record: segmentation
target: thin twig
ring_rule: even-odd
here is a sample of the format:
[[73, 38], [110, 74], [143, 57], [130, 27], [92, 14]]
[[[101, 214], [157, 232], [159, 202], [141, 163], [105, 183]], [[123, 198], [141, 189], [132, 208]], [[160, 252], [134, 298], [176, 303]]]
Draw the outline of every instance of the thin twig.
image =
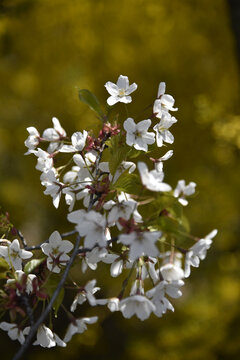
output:
[[39, 327], [43, 322], [51, 310], [53, 305], [63, 286], [67, 278], [69, 271], [78, 252], [79, 245], [80, 241], [80, 237], [78, 234], [74, 248], [74, 250], [68, 263], [61, 279], [57, 287], [54, 292], [52, 297], [49, 302], [46, 308], [34, 325], [30, 328], [30, 332], [25, 341], [19, 350], [15, 355], [12, 360], [19, 360], [24, 354], [28, 348], [31, 344], [34, 336]]
[[[50, 242], [49, 241], [49, 239], [45, 240], [45, 241], [38, 245], [32, 246], [27, 246], [27, 243], [23, 235], [20, 230], [17, 230], [18, 235], [20, 239], [25, 250], [30, 251], [36, 250], [40, 250], [42, 244]], [[62, 234], [59, 235], [63, 238], [67, 238], [65, 237], [71, 236], [77, 233], [77, 231], [76, 229]]]

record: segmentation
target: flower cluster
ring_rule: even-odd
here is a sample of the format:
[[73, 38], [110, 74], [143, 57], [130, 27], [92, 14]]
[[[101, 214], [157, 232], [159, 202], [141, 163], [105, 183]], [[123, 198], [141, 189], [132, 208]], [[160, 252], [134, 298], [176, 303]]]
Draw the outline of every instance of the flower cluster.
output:
[[[131, 117], [114, 122], [112, 113], [104, 110], [95, 96], [86, 90], [80, 90], [80, 99], [84, 100], [103, 122], [101, 130], [97, 135], [89, 130], [77, 131], [69, 137], [57, 118], [52, 119], [53, 127], [43, 131], [42, 136], [35, 127], [26, 128], [29, 134], [25, 144], [28, 149], [26, 155], [33, 154], [37, 159], [36, 169], [41, 172], [40, 178], [41, 184], [45, 187], [44, 194], [51, 196], [55, 209], [60, 206], [61, 197], [65, 197], [67, 225], [72, 227], [71, 231], [64, 235], [55, 230], [42, 245], [29, 248], [22, 234], [18, 232], [19, 239], [1, 239], [0, 250], [2, 277], [6, 279], [2, 292], [0, 304], [1, 309], [9, 319], [0, 323], [0, 328], [8, 332], [11, 339], [18, 340], [22, 344], [37, 331], [33, 345], [40, 345], [44, 347], [65, 346], [74, 334], [85, 332], [87, 325], [97, 322], [97, 316], [79, 318], [76, 314], [79, 307], [85, 302], [94, 307], [106, 305], [111, 312], [120, 311], [125, 318], [131, 318], [134, 314], [141, 320], [147, 319], [152, 313], [159, 317], [163, 316], [168, 310], [175, 311], [172, 301], [182, 295], [180, 288], [184, 285], [183, 279], [190, 275], [191, 267], [197, 267], [205, 257], [217, 230], [213, 230], [207, 237], [196, 237], [189, 233], [182, 216], [182, 207], [187, 205], [195, 191], [196, 183], [191, 181], [187, 186], [184, 180], [179, 180], [175, 189], [165, 181], [164, 164], [173, 154], [172, 149], [163, 154], [160, 149], [174, 142], [174, 137], [169, 129], [178, 120], [170, 114], [178, 109], [174, 107], [175, 100], [171, 95], [165, 94], [166, 84], [161, 81], [153, 108], [147, 119], [137, 122]], [[101, 289], [97, 284], [96, 279], [91, 279], [86, 283], [80, 277], [76, 281], [67, 277], [71, 265], [78, 266], [81, 274], [89, 270], [96, 271], [100, 262], [106, 264], [112, 277], [116, 279], [121, 273], [125, 274], [125, 279], [120, 287], [118, 294], [112, 294], [110, 298], [101, 298]], [[38, 305], [47, 302], [51, 303], [56, 317], [60, 307], [67, 313], [70, 323], [62, 340], [54, 331], [54, 325], [51, 320], [49, 327], [40, 318], [38, 328], [34, 328], [34, 312]], [[132, 102], [131, 94], [138, 88], [136, 84], [129, 85], [128, 77], [120, 75], [116, 84], [108, 81], [105, 86], [110, 95], [106, 102], [110, 107], [119, 102], [127, 104]], [[64, 293], [70, 288], [74, 293], [69, 312], [63, 305]], [[34, 255], [30, 250], [38, 252], [37, 257], [32, 260], [27, 260]], [[43, 306], [44, 319], [46, 314]]]

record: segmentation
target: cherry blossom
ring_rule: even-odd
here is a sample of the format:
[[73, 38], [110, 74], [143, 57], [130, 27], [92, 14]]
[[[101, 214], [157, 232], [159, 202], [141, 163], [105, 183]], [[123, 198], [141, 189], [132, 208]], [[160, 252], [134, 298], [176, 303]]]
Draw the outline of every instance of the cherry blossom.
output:
[[[66, 343], [60, 339], [58, 335], [57, 334], [52, 332], [52, 330], [43, 324], [41, 324], [38, 329], [37, 334], [37, 338], [33, 345], [39, 345], [45, 348], [49, 348], [53, 347], [57, 345], [61, 347], [66, 347]], [[24, 335], [28, 335], [30, 331], [30, 327], [26, 327], [23, 332]]]
[[88, 133], [86, 130], [83, 130], [83, 134], [82, 132], [75, 132], [71, 137], [72, 145], [63, 145], [60, 149], [59, 151], [62, 152], [67, 152], [65, 153], [71, 152], [82, 151], [85, 146]]
[[132, 100], [131, 96], [129, 96], [131, 93], [137, 89], [137, 85], [138, 84], [134, 83], [129, 86], [129, 81], [127, 76], [120, 75], [118, 79], [117, 84], [115, 84], [109, 81], [105, 84], [105, 86], [110, 95], [111, 95], [107, 100], [108, 105], [112, 106], [118, 102], [126, 103], [130, 103]]
[[207, 252], [207, 251], [210, 247], [212, 243], [212, 238], [214, 238], [217, 234], [217, 230], [215, 229], [204, 238], [199, 240], [191, 247], [190, 247], [185, 256], [185, 277], [189, 277], [190, 273], [190, 266], [197, 267], [199, 267], [200, 261], [205, 259]]
[[153, 130], [156, 131], [156, 142], [158, 147], [162, 147], [164, 142], [172, 144], [174, 141], [174, 137], [170, 131], [168, 130], [173, 124], [177, 122], [177, 120], [176, 118], [171, 116], [170, 114], [166, 113], [165, 115], [164, 113], [160, 121], [160, 122], [153, 127]]
[[147, 131], [149, 128], [151, 124], [151, 120], [149, 119], [140, 121], [139, 123], [135, 124], [134, 120], [131, 118], [129, 118], [125, 120], [123, 125], [125, 130], [127, 131], [126, 137], [126, 141], [127, 145], [132, 146], [137, 150], [149, 151], [148, 150], [148, 145], [153, 144], [155, 141], [155, 134]]
[[24, 260], [28, 259], [33, 256], [33, 253], [29, 251], [20, 248], [19, 242], [18, 239], [15, 239], [11, 242], [5, 239], [4, 241], [6, 244], [6, 246], [0, 246], [0, 256], [4, 257], [7, 262], [8, 262], [9, 266], [14, 268], [16, 270], [22, 270], [22, 260]]
[[187, 185], [185, 184], [185, 180], [179, 180], [177, 186], [174, 191], [173, 196], [179, 199], [177, 200], [184, 206], [188, 205], [188, 202], [185, 197], [194, 194], [195, 192], [196, 183], [195, 182], [191, 182]]
[[37, 147], [40, 141], [40, 135], [38, 131], [35, 127], [28, 127], [27, 130], [29, 132], [29, 136], [28, 137], [25, 141], [24, 143], [28, 150], [25, 154], [26, 155], [31, 154], [33, 149], [34, 150]]
[[100, 287], [95, 287], [96, 283], [96, 279], [89, 281], [84, 287], [79, 290], [70, 308], [71, 312], [73, 312], [76, 310], [77, 306], [77, 304], [83, 304], [87, 299], [91, 306], [93, 306], [97, 304], [97, 300], [95, 299], [94, 295], [99, 289], [100, 291]]
[[166, 183], [162, 182], [164, 177], [164, 173], [154, 170], [148, 171], [147, 165], [146, 164], [142, 162], [138, 162], [138, 168], [140, 175], [142, 183], [149, 190], [158, 192], [159, 191], [171, 191], [171, 186]]
[[125, 318], [130, 318], [134, 315], [136, 315], [142, 321], [146, 319], [150, 316], [151, 312], [155, 311], [155, 305], [148, 299], [145, 296], [141, 295], [134, 295], [129, 297], [128, 297], [120, 301], [119, 305], [119, 309], [122, 313]]
[[1, 329], [8, 332], [8, 336], [13, 340], [17, 340], [22, 344], [24, 343], [25, 339], [23, 332], [19, 327], [17, 324], [13, 323], [1, 322], [0, 325], [0, 329]]
[[100, 246], [105, 246], [107, 241], [105, 232], [106, 228], [106, 221], [105, 217], [98, 212], [92, 210], [88, 212], [84, 210], [78, 210], [68, 214], [68, 220], [73, 223], [76, 223], [76, 230], [79, 232], [80, 236], [85, 236], [84, 243], [84, 247], [92, 247], [97, 244]]
[[166, 89], [166, 85], [165, 82], [161, 82], [159, 85], [158, 92], [158, 98], [154, 103], [153, 113], [156, 114], [157, 117], [161, 118], [164, 113], [168, 113], [168, 111], [176, 111], [179, 109], [173, 107], [175, 102], [174, 98], [171, 95], [165, 94]]
[[119, 242], [120, 242], [125, 245], [129, 245], [130, 247], [129, 258], [130, 260], [134, 260], [142, 256], [156, 256], [160, 253], [159, 252], [155, 244], [156, 241], [161, 237], [162, 233], [158, 231], [151, 232], [147, 231], [143, 232], [135, 232], [135, 231], [128, 234], [121, 234], [119, 237]]
[[78, 319], [75, 319], [68, 327], [66, 334], [64, 338], [64, 342], [66, 342], [70, 341], [73, 335], [77, 333], [82, 333], [87, 330], [87, 324], [92, 324], [97, 322], [98, 318], [99, 317], [95, 316], [93, 317], [86, 317]]
[[54, 231], [50, 236], [49, 238], [49, 242], [41, 245], [41, 248], [44, 254], [48, 256], [47, 261], [47, 266], [49, 270], [55, 273], [59, 273], [61, 269], [60, 265], [66, 265], [66, 262], [71, 258], [65, 254], [69, 253], [73, 248], [73, 244], [70, 241], [66, 240], [62, 240], [61, 236], [58, 231]]

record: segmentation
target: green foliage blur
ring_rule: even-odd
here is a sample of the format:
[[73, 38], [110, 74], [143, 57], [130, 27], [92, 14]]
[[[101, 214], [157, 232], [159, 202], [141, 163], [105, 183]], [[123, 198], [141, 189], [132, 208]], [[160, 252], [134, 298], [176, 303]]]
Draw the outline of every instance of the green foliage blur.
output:
[[[51, 197], [44, 196], [39, 180], [40, 173], [35, 168], [36, 158], [23, 155], [26, 150], [23, 143], [27, 136], [26, 127], [35, 126], [40, 131], [52, 125], [51, 118], [55, 115], [70, 135], [73, 131], [93, 128], [96, 132], [101, 125], [92, 111], [79, 101], [77, 88], [91, 89], [104, 105], [108, 95], [103, 85], [108, 81], [116, 82], [120, 74], [129, 76], [129, 81], [138, 83], [138, 89], [133, 95], [133, 101], [127, 108], [133, 118], [139, 115], [141, 120], [146, 118], [142, 110], [155, 99], [159, 82], [164, 80], [167, 84], [167, 92], [173, 95], [180, 110], [176, 114], [178, 122], [172, 129], [175, 139], [175, 144], [167, 149], [174, 149], [174, 157], [165, 164], [166, 181], [175, 187], [178, 179], [197, 182], [198, 195], [190, 203], [186, 211], [190, 221], [192, 233], [203, 237], [216, 227], [220, 230], [207, 257], [186, 281], [182, 298], [174, 302], [176, 313], [169, 313], [160, 319], [153, 316], [143, 323], [136, 319], [126, 320], [119, 314], [100, 309], [91, 309], [89, 315], [98, 314], [100, 322], [81, 335], [76, 335], [66, 349], [58, 348], [48, 350], [35, 347], [23, 358], [38, 360], [55, 356], [60, 360], [88, 359], [163, 360], [231, 360], [240, 358], [240, 334], [239, 325], [240, 277], [239, 266], [240, 258], [239, 183], [240, 173], [239, 162], [240, 140], [239, 73], [234, 41], [227, 4], [225, 0], [121, 0], [0, 0], [0, 102], [1, 106], [0, 129], [0, 195], [2, 210], [9, 212], [10, 221], [21, 230], [30, 244], [36, 244], [46, 239], [54, 230], [67, 231], [71, 226], [62, 220], [67, 209], [63, 202], [58, 210], [53, 207]], [[1, 332], [1, 353], [4, 359], [11, 358], [19, 345], [10, 341], [5, 333]], [[99, 278], [99, 283], [110, 297], [110, 288], [117, 293], [116, 279], [109, 279], [109, 274], [99, 268], [103, 276]], [[66, 319], [59, 317], [59, 334], [64, 331]], [[123, 119], [126, 115], [124, 108], [118, 104], [119, 111]], [[90, 280], [96, 277], [95, 273], [90, 270], [87, 275]]]

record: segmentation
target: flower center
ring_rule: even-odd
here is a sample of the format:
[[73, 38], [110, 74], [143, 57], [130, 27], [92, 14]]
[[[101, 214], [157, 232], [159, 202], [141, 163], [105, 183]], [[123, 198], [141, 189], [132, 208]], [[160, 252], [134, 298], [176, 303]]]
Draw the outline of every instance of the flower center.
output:
[[125, 96], [125, 90], [123, 89], [119, 89], [119, 96], [121, 97]]

